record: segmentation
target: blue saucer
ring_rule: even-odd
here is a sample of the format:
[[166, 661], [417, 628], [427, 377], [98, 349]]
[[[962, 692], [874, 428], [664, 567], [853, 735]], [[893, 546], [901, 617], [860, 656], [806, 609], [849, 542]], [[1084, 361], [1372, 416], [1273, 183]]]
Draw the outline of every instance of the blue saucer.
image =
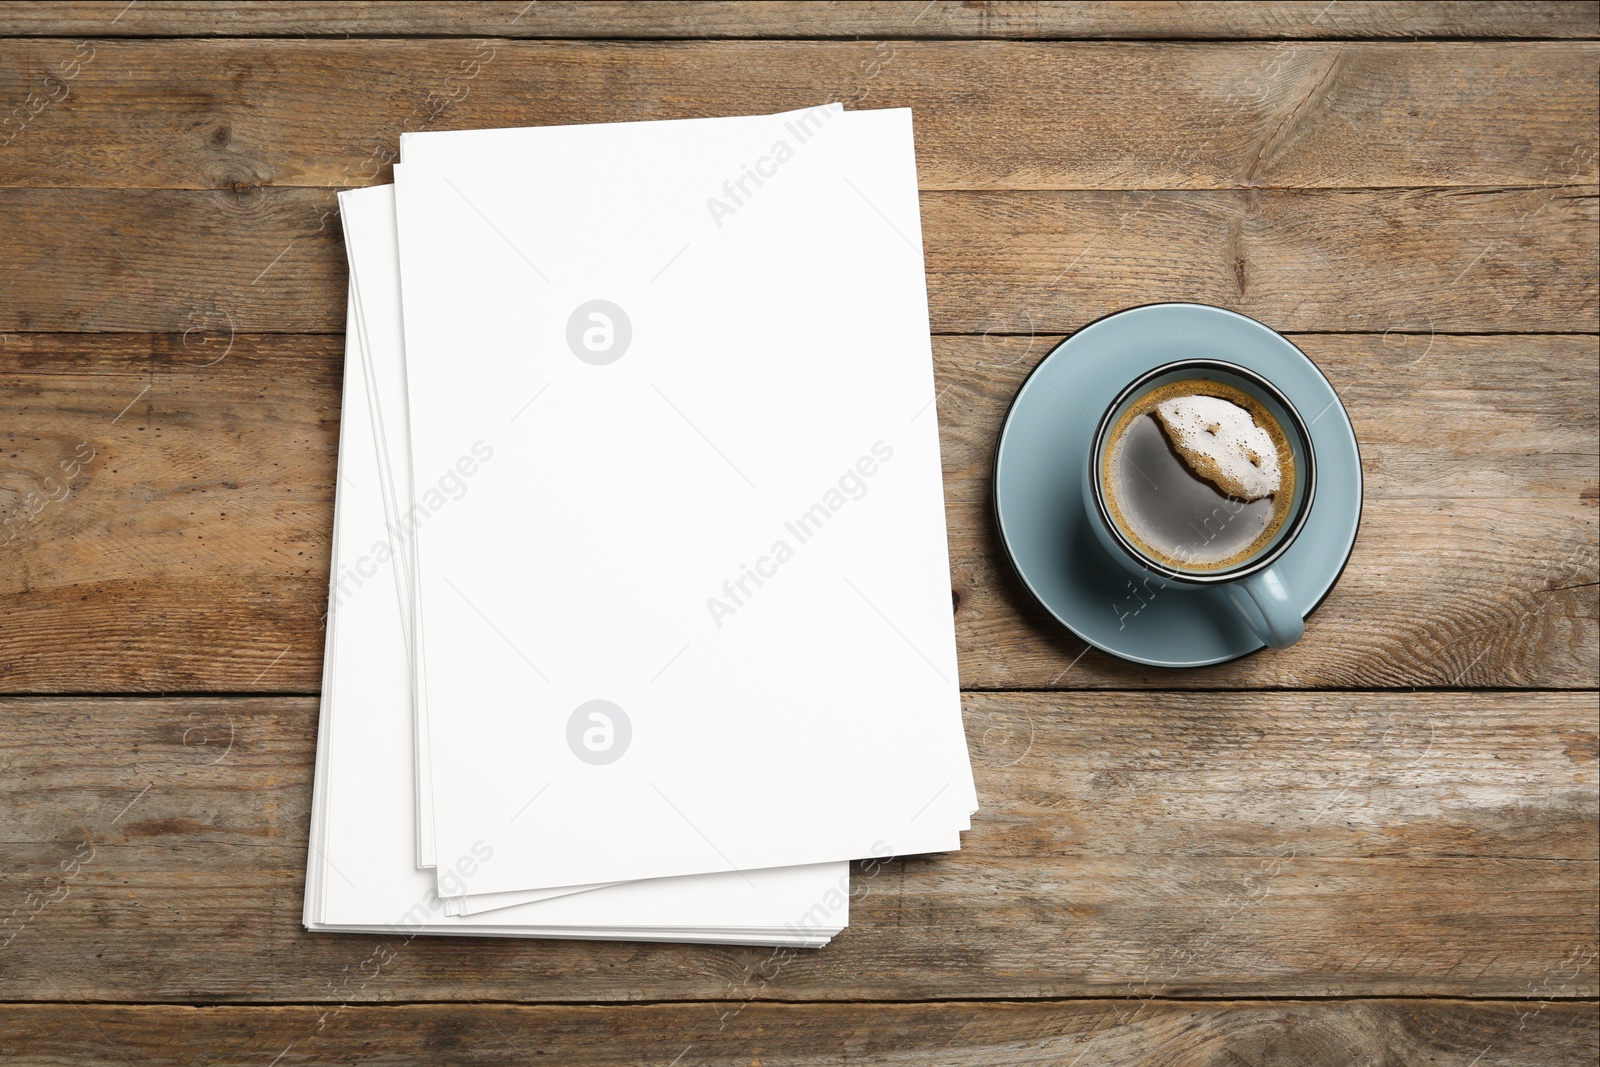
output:
[[[1194, 667], [1229, 661], [1265, 647], [1229, 605], [1225, 589], [1142, 585], [1102, 548], [1085, 516], [1081, 484], [1087, 468], [1086, 453], [1100, 415], [1125, 385], [1149, 369], [1177, 359], [1208, 358], [1234, 362], [1264, 375], [1288, 396], [1309, 424], [1318, 462], [1316, 498], [1304, 529], [1276, 566], [1305, 615], [1311, 614], [1335, 584], [1352, 552], [1359, 524], [1363, 484], [1358, 446], [1349, 418], [1330, 383], [1309, 358], [1280, 334], [1246, 316], [1207, 305], [1175, 303], [1135, 307], [1095, 321], [1065, 340], [1037, 366], [1019, 390], [1002, 428], [995, 459], [994, 490], [999, 529], [1012, 564], [1031, 593], [1057, 620], [1089, 644], [1124, 659], [1155, 666]], [[1313, 626], [1304, 640], [1318, 639]]]

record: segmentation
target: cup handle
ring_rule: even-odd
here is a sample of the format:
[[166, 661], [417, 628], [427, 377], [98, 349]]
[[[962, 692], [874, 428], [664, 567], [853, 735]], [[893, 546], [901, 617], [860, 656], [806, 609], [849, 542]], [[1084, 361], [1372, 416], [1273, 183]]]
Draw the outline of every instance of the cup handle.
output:
[[1303, 618], [1291, 602], [1290, 594], [1277, 569], [1273, 567], [1228, 584], [1226, 588], [1231, 604], [1253, 632], [1271, 648], [1284, 649], [1294, 644], [1303, 636], [1305, 628]]

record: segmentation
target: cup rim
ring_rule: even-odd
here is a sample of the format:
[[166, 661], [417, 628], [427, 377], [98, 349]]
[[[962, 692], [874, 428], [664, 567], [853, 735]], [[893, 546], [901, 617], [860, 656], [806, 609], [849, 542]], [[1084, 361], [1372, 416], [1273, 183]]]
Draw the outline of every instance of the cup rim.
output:
[[[1116, 543], [1137, 564], [1167, 579], [1198, 585], [1215, 585], [1237, 580], [1270, 568], [1292, 545], [1307, 522], [1314, 502], [1316, 483], [1316, 465], [1315, 447], [1309, 428], [1297, 408], [1279, 388], [1260, 373], [1229, 361], [1209, 358], [1193, 358], [1172, 361], [1144, 372], [1122, 389], [1104, 410], [1094, 432], [1089, 452], [1090, 469], [1088, 482], [1099, 521]], [[1305, 489], [1300, 506], [1275, 545], [1259, 555], [1226, 570], [1200, 572], [1181, 570], [1152, 557], [1132, 543], [1112, 517], [1104, 498], [1102, 451], [1115, 414], [1127, 400], [1154, 379], [1173, 372], [1192, 368], [1219, 370], [1248, 380], [1276, 400], [1288, 416], [1300, 440], [1306, 460]]]

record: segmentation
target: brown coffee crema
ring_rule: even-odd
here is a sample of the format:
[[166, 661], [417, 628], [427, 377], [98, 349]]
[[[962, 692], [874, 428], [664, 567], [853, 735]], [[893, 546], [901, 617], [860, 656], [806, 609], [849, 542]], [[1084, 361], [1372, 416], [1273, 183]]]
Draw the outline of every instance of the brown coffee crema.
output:
[[[1101, 459], [1102, 495], [1110, 515], [1123, 535], [1144, 554], [1173, 569], [1202, 572], [1224, 570], [1247, 561], [1266, 547], [1287, 521], [1295, 495], [1296, 471], [1291, 442], [1280, 424], [1256, 397], [1236, 387], [1210, 379], [1199, 378], [1172, 382], [1155, 388], [1139, 397], [1118, 419], [1107, 436]], [[1279, 490], [1266, 499], [1271, 500], [1271, 511], [1259, 533], [1243, 545], [1220, 559], [1201, 560], [1186, 545], [1154, 543], [1149, 533], [1132, 520], [1118, 497], [1118, 458], [1129, 431], [1142, 417], [1161, 427], [1154, 409], [1170, 399], [1197, 395], [1214, 397], [1231, 402], [1249, 413], [1256, 425], [1267, 431], [1277, 451], [1281, 475]], [[1243, 505], [1197, 473], [1172, 445], [1164, 428], [1158, 429], [1176, 461], [1191, 478], [1204, 483], [1214, 495], [1219, 506]]]

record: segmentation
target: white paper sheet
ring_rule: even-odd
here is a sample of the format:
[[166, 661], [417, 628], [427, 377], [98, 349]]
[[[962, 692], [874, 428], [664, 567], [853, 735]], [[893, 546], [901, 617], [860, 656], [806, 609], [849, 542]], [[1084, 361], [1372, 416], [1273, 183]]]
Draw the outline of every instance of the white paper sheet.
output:
[[[643, 124], [621, 139], [595, 127], [569, 127], [560, 150], [507, 148], [496, 169], [441, 160], [397, 166], [415, 496], [435, 512], [417, 536], [438, 856], [459, 855], [481, 840], [495, 855], [458, 880], [473, 894], [681, 873], [773, 866], [953, 848], [975, 804], [960, 718], [911, 128], [906, 111], [777, 117], [729, 136], [713, 124]], [[596, 698], [623, 708], [633, 734], [623, 758], [595, 766], [573, 756], [597, 720], [572, 718]], [[470, 491], [451, 501], [425, 471], [471, 470]]]

